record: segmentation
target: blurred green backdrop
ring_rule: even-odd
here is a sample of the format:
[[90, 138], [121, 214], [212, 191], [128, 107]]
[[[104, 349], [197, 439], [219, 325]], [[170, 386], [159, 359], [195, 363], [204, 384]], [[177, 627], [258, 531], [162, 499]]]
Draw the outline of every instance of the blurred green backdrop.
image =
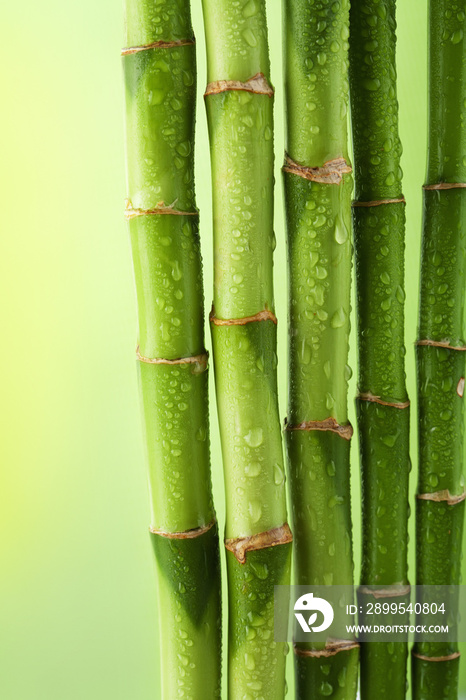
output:
[[[76, 3], [26, 1], [22, 3], [3, 3], [0, 16], [3, 29], [0, 49], [3, 99], [0, 114], [2, 221], [0, 267], [1, 367], [0, 476], [0, 697], [4, 700], [152, 700], [160, 697], [159, 682], [156, 592], [147, 528], [149, 517], [135, 364], [136, 322], [130, 251], [123, 215], [124, 185], [123, 89], [119, 54], [123, 33], [122, 3], [87, 0]], [[407, 364], [409, 392], [414, 399], [414, 360], [422, 186], [425, 166], [426, 120], [426, 0], [399, 2], [398, 65], [401, 130], [407, 206]], [[286, 397], [286, 260], [280, 170], [283, 151], [283, 102], [279, 0], [268, 0], [272, 68], [276, 92], [276, 296], [280, 338], [280, 383], [282, 416]], [[200, 0], [193, 0], [193, 17], [198, 43], [199, 90], [197, 152], [197, 193], [201, 216], [207, 308], [210, 304], [212, 282], [210, 172], [206, 124], [202, 96], [205, 80], [205, 57]], [[224, 508], [219, 441], [212, 393], [212, 459], [217, 510], [222, 527]], [[355, 439], [353, 447], [353, 510], [356, 562], [359, 566], [359, 474]], [[416, 443], [413, 429], [413, 492], [416, 469]], [[355, 367], [355, 343], [352, 337], [351, 365]], [[353, 377], [349, 396], [356, 391]], [[288, 664], [291, 695], [292, 669]]]

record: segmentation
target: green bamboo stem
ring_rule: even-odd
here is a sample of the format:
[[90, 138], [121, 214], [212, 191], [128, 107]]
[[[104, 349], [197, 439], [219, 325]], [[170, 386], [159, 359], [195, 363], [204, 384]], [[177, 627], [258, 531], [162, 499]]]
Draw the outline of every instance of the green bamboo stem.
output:
[[[407, 532], [410, 460], [409, 455], [409, 404], [405, 383], [404, 355], [404, 291], [405, 205], [402, 190], [400, 159], [402, 149], [398, 131], [398, 109], [396, 85], [396, 0], [352, 0], [350, 15], [350, 84], [354, 155], [356, 200], [353, 206], [359, 361], [357, 409], [362, 481], [362, 557], [361, 582], [366, 592], [372, 585], [385, 586], [400, 584], [399, 595], [406, 595], [407, 575]], [[361, 647], [361, 699], [404, 699], [406, 694], [407, 644], [368, 643]], [[360, 596], [361, 603], [367, 602], [367, 593]]]
[[[459, 585], [464, 513], [464, 483], [463, 470], [464, 448], [464, 418], [463, 385], [466, 367], [464, 318], [466, 229], [466, 136], [465, 122], [466, 76], [466, 0], [453, 3], [444, 0], [429, 3], [429, 124], [427, 173], [424, 191], [424, 212], [421, 269], [419, 332], [417, 350], [419, 420], [419, 478], [416, 511], [416, 572], [418, 585]], [[412, 669], [413, 699], [418, 700], [456, 700], [458, 692], [458, 647], [455, 641], [448, 643], [417, 643], [413, 649]]]
[[127, 217], [131, 239], [138, 304], [139, 330], [138, 358], [148, 460], [151, 509], [151, 538], [155, 556], [158, 584], [162, 681], [162, 698], [219, 699], [221, 675], [221, 624], [218, 534], [211, 493], [207, 371], [207, 358], [204, 347], [203, 290], [198, 221], [194, 195], [194, 124], [196, 79], [195, 50], [188, 0], [166, 0], [155, 3], [141, 0], [126, 0], [126, 46], [123, 53], [126, 98], [127, 160]]
[[[286, 441], [291, 486], [296, 573], [295, 584], [351, 585], [353, 581], [349, 455], [352, 430], [347, 417], [347, 385], [351, 372], [347, 365], [350, 309], [351, 263], [350, 209], [352, 185], [347, 149], [347, 120], [348, 86], [346, 76], [349, 27], [349, 1], [336, 3], [331, 0], [284, 0], [285, 65], [287, 126], [287, 155], [284, 172], [289, 268], [289, 399]], [[340, 645], [328, 642], [329, 649], [307, 643], [295, 643], [297, 696], [300, 700], [329, 697], [339, 700], [350, 700], [356, 696], [358, 665], [358, 646], [343, 633]]]
[[229, 600], [228, 690], [230, 700], [258, 699], [281, 700], [285, 691], [285, 644], [273, 642], [273, 603], [274, 585], [290, 583], [291, 534], [286, 521], [285, 481], [277, 397], [276, 319], [273, 313], [273, 91], [270, 85], [265, 0], [203, 0], [208, 70], [206, 105], [209, 129], [213, 187], [214, 251], [215, 260], [212, 332], [217, 399], [225, 479], [226, 503], [226, 536]]

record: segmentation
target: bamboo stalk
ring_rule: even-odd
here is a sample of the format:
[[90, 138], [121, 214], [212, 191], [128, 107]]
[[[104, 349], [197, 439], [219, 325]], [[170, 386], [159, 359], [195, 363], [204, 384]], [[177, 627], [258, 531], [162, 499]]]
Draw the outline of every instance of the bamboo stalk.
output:
[[249, 698], [283, 699], [285, 690], [285, 644], [274, 642], [273, 621], [274, 585], [290, 583], [291, 533], [287, 524], [284, 470], [277, 393], [276, 319], [274, 313], [272, 260], [274, 245], [273, 222], [273, 89], [270, 84], [265, 0], [203, 0], [208, 70], [206, 105], [209, 129], [213, 187], [214, 246], [214, 302], [211, 320], [217, 397], [226, 491], [226, 537], [229, 601], [228, 687], [230, 700]]
[[[404, 355], [404, 274], [405, 202], [402, 194], [401, 147], [398, 131], [398, 107], [396, 85], [396, 0], [353, 0], [350, 13], [350, 84], [354, 153], [356, 201], [352, 204], [355, 253], [359, 367], [357, 407], [362, 483], [362, 549], [361, 590], [369, 592], [372, 585], [387, 586], [398, 584], [399, 595], [406, 596], [407, 574], [407, 533], [410, 461], [409, 454], [409, 404], [405, 383]], [[406, 689], [407, 644], [368, 643], [361, 647], [361, 699], [405, 699]], [[368, 594], [360, 593], [360, 603], [365, 604]]]
[[162, 683], [162, 697], [167, 700], [184, 697], [202, 700], [220, 698], [221, 609], [218, 534], [211, 493], [207, 371], [207, 357], [204, 345], [203, 290], [198, 220], [194, 196], [194, 125], [196, 76], [194, 40], [188, 0], [168, 0], [154, 5], [137, 0], [126, 0], [126, 49], [122, 50], [126, 91], [127, 176], [128, 199], [126, 213], [131, 239], [138, 304], [139, 329], [138, 364], [144, 416], [152, 515], [150, 527], [158, 580]]
[[[459, 585], [460, 567], [464, 513], [464, 421], [465, 333], [464, 324], [466, 221], [466, 131], [464, 124], [466, 89], [466, 0], [453, 4], [444, 0], [429, 3], [429, 124], [427, 174], [424, 189], [424, 212], [421, 266], [419, 329], [417, 348], [418, 396], [419, 481], [416, 508], [416, 573], [418, 585]], [[453, 700], [457, 698], [459, 659], [457, 642], [445, 643], [417, 643], [413, 649], [412, 668], [413, 699], [418, 700]]]
[[[284, 0], [285, 65], [287, 124], [287, 152], [284, 169], [289, 268], [289, 398], [286, 440], [292, 497], [293, 529], [295, 541], [296, 585], [351, 585], [353, 581], [349, 456], [352, 431], [347, 414], [347, 387], [350, 371], [347, 365], [350, 305], [351, 263], [350, 209], [352, 181], [347, 149], [347, 120], [348, 86], [346, 77], [349, 24], [349, 1], [335, 3], [331, 0]], [[326, 648], [308, 643], [295, 643], [297, 697], [302, 700], [318, 697], [331, 697], [337, 700], [350, 700], [356, 697], [358, 666], [358, 644], [344, 634], [340, 641], [328, 640]]]

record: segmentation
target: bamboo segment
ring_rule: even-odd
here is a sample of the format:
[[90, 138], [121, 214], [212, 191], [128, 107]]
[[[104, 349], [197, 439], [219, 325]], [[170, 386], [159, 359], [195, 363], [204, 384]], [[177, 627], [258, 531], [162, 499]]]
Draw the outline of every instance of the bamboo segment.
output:
[[[363, 536], [361, 584], [365, 586], [407, 584], [407, 533], [410, 459], [409, 454], [409, 403], [405, 387], [404, 300], [405, 203], [402, 193], [400, 159], [402, 149], [398, 132], [398, 108], [396, 86], [396, 0], [354, 0], [351, 5], [350, 78], [356, 197], [353, 207], [358, 333], [359, 395], [356, 400], [362, 477], [362, 530]], [[405, 699], [406, 688], [407, 644], [368, 643], [361, 647], [361, 699]]]
[[214, 243], [214, 304], [211, 319], [217, 398], [226, 489], [226, 536], [229, 600], [228, 691], [230, 700], [261, 698], [281, 700], [285, 692], [285, 644], [273, 642], [273, 603], [274, 585], [290, 583], [291, 533], [286, 523], [285, 481], [277, 397], [276, 319], [274, 315], [272, 258], [274, 246], [273, 221], [273, 89], [270, 85], [265, 0], [203, 0], [207, 50], [208, 78], [206, 105], [209, 128], [213, 189]]
[[[416, 510], [416, 563], [418, 584], [458, 585], [460, 581], [460, 566], [464, 512], [464, 423], [465, 331], [464, 324], [466, 223], [466, 130], [464, 126], [466, 87], [466, 2], [462, 0], [453, 5], [445, 0], [429, 3], [429, 124], [427, 173], [424, 191], [424, 213], [421, 266], [419, 329], [417, 353], [419, 420], [419, 477]], [[457, 642], [445, 643], [417, 643], [414, 648], [412, 661], [413, 695], [414, 700], [452, 700], [457, 698], [459, 659]]]
[[[289, 399], [286, 441], [291, 487], [297, 584], [351, 585], [353, 580], [352, 537], [351, 532], [349, 451], [352, 432], [347, 415], [347, 383], [351, 373], [347, 365], [350, 304], [351, 260], [350, 211], [352, 180], [347, 151], [347, 119], [348, 87], [346, 76], [349, 23], [349, 1], [285, 0], [284, 17], [287, 125], [287, 154], [283, 168], [287, 225], [289, 270]], [[358, 646], [349, 638], [341, 641], [336, 654], [304, 642], [295, 645], [297, 696], [300, 700], [322, 697], [350, 700], [356, 697], [358, 665]]]
[[163, 700], [178, 698], [213, 699], [220, 697], [221, 610], [218, 534], [211, 494], [207, 372], [207, 356], [204, 349], [203, 288], [197, 211], [194, 196], [194, 123], [196, 75], [195, 50], [188, 0], [167, 0], [156, 5], [138, 0], [126, 0], [126, 49], [122, 50], [126, 91], [127, 173], [128, 198], [126, 212], [131, 239], [138, 305], [139, 328], [138, 365], [144, 417], [151, 500], [151, 538], [155, 556], [158, 584]]

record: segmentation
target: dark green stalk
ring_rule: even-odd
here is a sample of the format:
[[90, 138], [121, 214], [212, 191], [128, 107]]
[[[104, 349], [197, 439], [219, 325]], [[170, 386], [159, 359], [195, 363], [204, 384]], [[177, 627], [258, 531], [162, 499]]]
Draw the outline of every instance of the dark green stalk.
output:
[[194, 125], [196, 77], [195, 50], [188, 0], [161, 0], [156, 3], [140, 0], [126, 0], [126, 47], [123, 51], [126, 99], [128, 197], [126, 213], [131, 237], [138, 305], [139, 327], [138, 358], [148, 458], [152, 516], [151, 533], [158, 578], [162, 684], [162, 699], [188, 698], [210, 700], [220, 697], [221, 612], [218, 535], [211, 493], [207, 372], [207, 358], [204, 347], [203, 288], [197, 212], [194, 197]]
[[[464, 418], [465, 336], [464, 319], [466, 239], [466, 26], [466, 0], [430, 2], [429, 59], [429, 124], [427, 173], [424, 191], [424, 213], [421, 267], [419, 334], [417, 347], [419, 421], [419, 478], [416, 511], [417, 585], [459, 585], [464, 509]], [[418, 700], [457, 700], [459, 656], [456, 640], [448, 643], [416, 643], [413, 652], [413, 699]]]
[[285, 692], [285, 644], [274, 642], [273, 619], [274, 585], [290, 583], [291, 535], [287, 523], [281, 432], [277, 401], [276, 358], [276, 320], [274, 314], [272, 257], [274, 246], [273, 221], [273, 91], [270, 85], [265, 0], [203, 0], [207, 48], [208, 80], [206, 104], [209, 127], [213, 188], [214, 241], [214, 303], [212, 319], [215, 376], [226, 490], [226, 536], [229, 596], [229, 621], [228, 684], [230, 700], [259, 699], [282, 700]]
[[[349, 27], [349, 2], [328, 0], [284, 0], [285, 67], [287, 122], [287, 155], [284, 168], [285, 197], [287, 221], [289, 273], [289, 401], [286, 437], [291, 487], [296, 565], [296, 584], [351, 585], [353, 581], [349, 464], [351, 429], [347, 415], [347, 383], [351, 373], [347, 365], [350, 307], [351, 261], [350, 210], [352, 183], [347, 151], [347, 122], [348, 84], [346, 76]], [[358, 661], [358, 648], [352, 639], [343, 635], [339, 641], [327, 641], [327, 650], [316, 644], [300, 643], [295, 644], [297, 696], [300, 700], [329, 697], [339, 700], [350, 700], [356, 696]]]
[[[407, 595], [407, 533], [410, 461], [409, 454], [409, 403], [405, 387], [404, 304], [405, 203], [402, 193], [400, 158], [402, 150], [398, 132], [398, 109], [396, 85], [396, 0], [352, 0], [350, 16], [350, 79], [356, 198], [353, 208], [353, 219], [355, 252], [359, 366], [357, 407], [362, 483], [362, 561], [360, 602], [365, 604], [371, 586], [389, 586], [400, 584], [399, 596]], [[406, 693], [407, 644], [368, 643], [361, 647], [361, 700], [405, 699]]]

